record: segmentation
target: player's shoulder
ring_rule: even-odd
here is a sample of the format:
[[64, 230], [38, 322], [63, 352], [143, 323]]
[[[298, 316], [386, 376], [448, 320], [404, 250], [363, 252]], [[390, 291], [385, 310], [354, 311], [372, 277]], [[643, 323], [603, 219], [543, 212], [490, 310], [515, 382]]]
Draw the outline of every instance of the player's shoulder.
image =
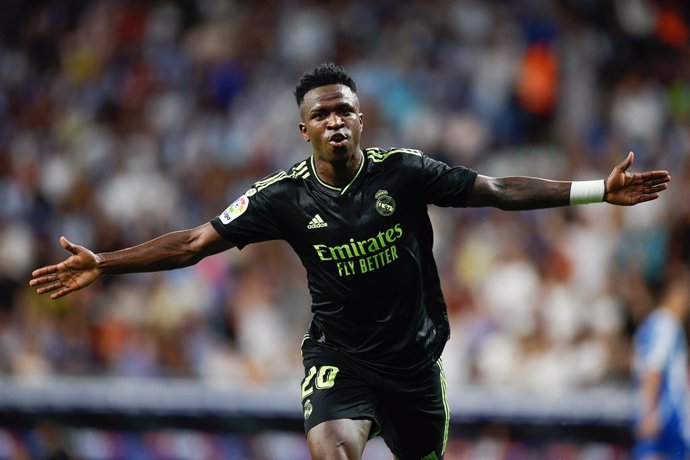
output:
[[378, 147], [370, 147], [363, 150], [368, 159], [374, 163], [382, 164], [385, 163], [418, 163], [423, 156], [423, 152], [419, 150], [415, 149], [396, 147], [392, 147], [387, 149], [383, 149]]
[[307, 164], [307, 160], [302, 160], [286, 170], [281, 169], [274, 172], [255, 182], [249, 190], [248, 193], [253, 195], [259, 192], [263, 194], [274, 193], [280, 192], [309, 177], [310, 173]]
[[369, 163], [368, 170], [390, 170], [395, 169], [398, 173], [407, 170], [411, 172], [419, 170], [423, 163], [422, 159], [424, 155], [420, 150], [405, 148], [395, 147], [384, 149], [377, 147], [372, 147], [363, 150]]

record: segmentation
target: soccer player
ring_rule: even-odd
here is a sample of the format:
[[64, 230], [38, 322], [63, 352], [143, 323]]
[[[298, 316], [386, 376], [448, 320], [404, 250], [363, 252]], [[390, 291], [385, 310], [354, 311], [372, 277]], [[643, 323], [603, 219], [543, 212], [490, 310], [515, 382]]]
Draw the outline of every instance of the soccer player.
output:
[[639, 460], [684, 460], [690, 457], [690, 422], [686, 406], [689, 402], [688, 381], [688, 360], [687, 340], [684, 329], [684, 325], [690, 306], [690, 277], [686, 274], [670, 280], [660, 300], [660, 306], [647, 316], [640, 326], [634, 337], [634, 363], [633, 368], [636, 397], [634, 428], [635, 445], [632, 457]]
[[523, 177], [488, 177], [461, 166], [451, 167], [416, 150], [401, 148], [360, 148], [363, 120], [354, 80], [339, 66], [325, 63], [302, 75], [295, 92], [301, 120], [298, 127], [305, 141], [311, 144], [311, 155], [286, 171], [279, 171], [257, 182], [218, 216], [197, 228], [169, 233], [137, 246], [100, 255], [60, 237], [61, 246], [73, 254], [63, 262], [35, 270], [30, 285], [55, 299], [87, 286], [102, 275], [172, 269], [192, 265], [207, 256], [235, 247], [272, 239], [284, 239], [293, 247], [306, 269], [314, 317], [301, 345], [305, 374], [301, 387], [305, 429], [310, 452], [313, 459], [360, 459], [368, 438], [380, 434], [398, 459], [442, 459], [447, 442], [449, 415], [440, 357], [450, 332], [446, 309], [432, 252], [432, 231], [426, 205], [465, 207], [491, 206], [507, 210], [533, 209], [603, 201], [619, 205], [633, 205], [658, 198], [671, 178], [666, 171], [628, 173], [633, 161], [632, 152], [605, 180], [572, 182]]

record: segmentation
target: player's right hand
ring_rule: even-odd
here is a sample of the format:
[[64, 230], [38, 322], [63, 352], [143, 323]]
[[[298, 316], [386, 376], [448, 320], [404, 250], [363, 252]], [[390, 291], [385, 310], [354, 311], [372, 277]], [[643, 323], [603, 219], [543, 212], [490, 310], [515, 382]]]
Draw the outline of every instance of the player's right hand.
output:
[[70, 257], [56, 265], [47, 266], [34, 270], [29, 285], [36, 288], [38, 294], [50, 293], [50, 299], [57, 299], [89, 285], [101, 275], [98, 256], [85, 247], [73, 244], [63, 236], [60, 239], [60, 244], [67, 250], [72, 253]]

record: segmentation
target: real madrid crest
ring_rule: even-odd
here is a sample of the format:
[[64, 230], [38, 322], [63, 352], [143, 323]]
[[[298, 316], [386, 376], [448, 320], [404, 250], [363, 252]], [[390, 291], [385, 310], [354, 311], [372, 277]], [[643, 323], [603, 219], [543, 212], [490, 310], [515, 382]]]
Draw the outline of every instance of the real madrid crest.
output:
[[389, 216], [394, 213], [396, 207], [396, 203], [394, 199], [390, 196], [386, 190], [379, 190], [375, 195], [376, 201], [375, 208], [378, 213], [383, 216]]
[[304, 419], [307, 420], [310, 416], [313, 410], [313, 407], [310, 400], [308, 398], [304, 403]]

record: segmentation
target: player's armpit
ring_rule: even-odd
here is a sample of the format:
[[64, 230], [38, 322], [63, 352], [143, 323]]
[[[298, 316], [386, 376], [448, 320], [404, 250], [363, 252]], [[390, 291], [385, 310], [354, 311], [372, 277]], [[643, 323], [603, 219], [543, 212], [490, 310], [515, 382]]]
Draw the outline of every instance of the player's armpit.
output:
[[196, 251], [204, 257], [218, 253], [235, 247], [236, 244], [223, 238], [210, 223], [206, 223], [190, 231], [193, 233]]

